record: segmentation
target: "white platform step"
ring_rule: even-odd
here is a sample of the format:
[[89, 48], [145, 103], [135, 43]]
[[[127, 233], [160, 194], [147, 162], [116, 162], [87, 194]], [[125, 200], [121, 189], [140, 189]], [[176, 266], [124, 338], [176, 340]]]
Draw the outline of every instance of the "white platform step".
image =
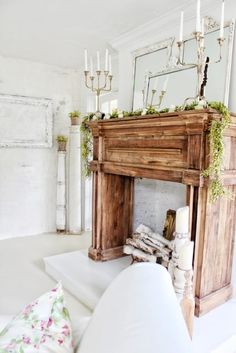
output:
[[129, 256], [105, 262], [96, 262], [88, 258], [88, 249], [84, 250], [67, 253], [44, 258], [45, 268], [46, 272], [54, 279], [62, 282], [64, 288], [68, 290], [72, 294], [81, 302], [93, 310], [105, 290], [113, 279], [124, 269], [130, 265], [131, 259]]

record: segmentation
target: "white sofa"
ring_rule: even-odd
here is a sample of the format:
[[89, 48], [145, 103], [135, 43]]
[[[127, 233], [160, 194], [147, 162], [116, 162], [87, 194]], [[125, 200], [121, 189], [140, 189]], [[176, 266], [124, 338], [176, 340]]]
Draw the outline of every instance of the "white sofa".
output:
[[89, 324], [85, 332], [80, 346], [77, 353], [192, 353], [192, 345], [182, 313], [173, 288], [170, 276], [166, 269], [162, 266], [149, 263], [140, 263], [129, 267], [120, 273], [106, 290], [95, 309]]
[[[121, 272], [113, 281], [102, 296], [90, 320], [86, 318], [76, 325], [79, 329], [75, 333], [80, 336], [80, 345], [76, 348], [75, 353], [192, 353], [192, 345], [182, 313], [173, 288], [170, 276], [166, 269], [162, 266], [149, 263], [140, 263], [129, 267]], [[7, 316], [2, 316], [0, 319], [0, 330], [12, 318]]]

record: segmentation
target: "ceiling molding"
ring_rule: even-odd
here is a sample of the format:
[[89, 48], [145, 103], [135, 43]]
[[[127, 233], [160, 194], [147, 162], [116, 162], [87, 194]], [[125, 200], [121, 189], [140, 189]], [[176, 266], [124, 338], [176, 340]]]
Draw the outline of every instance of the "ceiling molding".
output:
[[[155, 36], [163, 39], [162, 33], [170, 30], [170, 22], [171, 24], [171, 28], [177, 27], [179, 23], [179, 16], [180, 12], [184, 9], [185, 13], [185, 23], [189, 22], [195, 19], [195, 8], [196, 0], [190, 0], [182, 2], [181, 6], [174, 7], [170, 10], [160, 15], [153, 20], [148, 22], [147, 23], [137, 27], [134, 29], [119, 36], [113, 40], [109, 44], [118, 51], [128, 49], [130, 52], [138, 48], [143, 39], [147, 41]], [[202, 15], [211, 15], [212, 9], [215, 9], [215, 0], [205, 0], [202, 6]]]

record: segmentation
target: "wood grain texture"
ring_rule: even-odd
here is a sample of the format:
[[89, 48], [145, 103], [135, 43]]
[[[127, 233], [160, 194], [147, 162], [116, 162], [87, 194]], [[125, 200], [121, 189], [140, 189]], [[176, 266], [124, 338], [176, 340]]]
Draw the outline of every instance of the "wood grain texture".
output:
[[[224, 199], [218, 200], [214, 205], [209, 202], [209, 189], [210, 181], [202, 177], [202, 170], [208, 167], [212, 157], [209, 141], [208, 131], [212, 120], [218, 120], [222, 117], [213, 110], [192, 111], [168, 113], [150, 116], [94, 121], [89, 123], [94, 139], [94, 152], [91, 167], [93, 174], [93, 230], [92, 245], [89, 251], [89, 256], [95, 260], [102, 261], [122, 256], [122, 247], [125, 243], [127, 237], [132, 234], [133, 195], [134, 177], [140, 177], [182, 183], [186, 185], [186, 202], [190, 207], [190, 219], [191, 239], [195, 241], [194, 256], [194, 290], [196, 302], [195, 314], [200, 315], [228, 299], [232, 293], [231, 278], [236, 212], [236, 202]], [[232, 114], [230, 126], [225, 130], [224, 137], [225, 152], [222, 176], [223, 183], [231, 192], [236, 193], [236, 116]]]

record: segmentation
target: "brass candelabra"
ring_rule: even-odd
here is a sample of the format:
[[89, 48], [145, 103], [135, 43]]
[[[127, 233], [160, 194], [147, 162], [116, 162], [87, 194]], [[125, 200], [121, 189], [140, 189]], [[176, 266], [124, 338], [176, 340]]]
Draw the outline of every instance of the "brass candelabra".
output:
[[[86, 70], [84, 71], [85, 79], [85, 83], [86, 87], [96, 94], [96, 110], [95, 114], [97, 118], [102, 118], [102, 113], [100, 110], [100, 96], [102, 92], [107, 92], [111, 91], [112, 86], [111, 84], [113, 76], [112, 75], [109, 70], [96, 70], [96, 78], [92, 71]], [[103, 77], [103, 81], [102, 83], [102, 79]]]
[[166, 90], [161, 90], [158, 98], [158, 103], [154, 104], [153, 104], [155, 96], [156, 96], [157, 90], [158, 89], [152, 89], [151, 93], [152, 91], [151, 100], [149, 106], [154, 107], [160, 108], [161, 105], [164, 97], [166, 93]]
[[[197, 49], [197, 63], [184, 63], [184, 57], [183, 53], [184, 41], [177, 41], [178, 51], [177, 66], [187, 66], [196, 67], [197, 71], [197, 81], [196, 96], [187, 98], [186, 99], [184, 104], [186, 104], [188, 100], [194, 99], [198, 102], [206, 103], [205, 94], [205, 87], [207, 80], [207, 70], [209, 61], [210, 61], [208, 57], [206, 57], [205, 53], [204, 36], [203, 32], [198, 31], [193, 33], [194, 37], [196, 41]], [[219, 63], [222, 59], [222, 49], [224, 42], [224, 38], [221, 37], [217, 39], [220, 49], [219, 54], [219, 58], [212, 62]]]

